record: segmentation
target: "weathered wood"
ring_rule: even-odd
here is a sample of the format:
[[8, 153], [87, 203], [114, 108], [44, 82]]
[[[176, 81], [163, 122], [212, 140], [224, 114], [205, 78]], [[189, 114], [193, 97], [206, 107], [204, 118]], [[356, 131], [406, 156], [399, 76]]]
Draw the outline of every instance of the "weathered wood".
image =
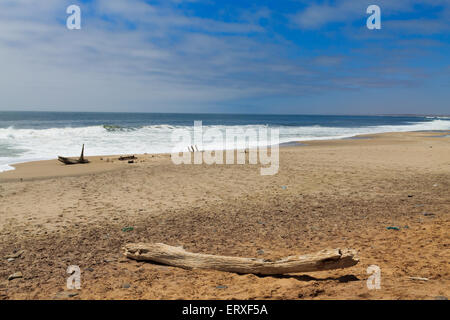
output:
[[63, 156], [58, 156], [58, 160], [61, 162], [62, 162], [67, 165], [89, 163], [89, 160], [85, 159], [84, 156], [84, 145], [83, 143], [81, 154], [79, 158], [77, 159], [73, 158], [61, 157]]
[[80, 157], [78, 161], [80, 163], [85, 163], [89, 162], [88, 160], [84, 159], [84, 143], [82, 146], [82, 149]]
[[414, 280], [425, 281], [429, 281], [429, 280], [428, 278], [418, 277], [409, 277], [409, 279]]
[[311, 254], [286, 257], [276, 261], [272, 261], [260, 259], [212, 255], [187, 252], [181, 247], [175, 247], [160, 243], [151, 244], [145, 243], [131, 243], [126, 245], [122, 248], [126, 257], [140, 261], [151, 261], [172, 266], [190, 269], [193, 268], [210, 269], [243, 274], [255, 274], [268, 275], [293, 273], [319, 271], [351, 267], [357, 264], [359, 260], [356, 255], [356, 251], [349, 249], [330, 249]]
[[120, 156], [118, 160], [122, 161], [127, 160], [134, 160], [138, 158], [134, 155], [130, 155], [132, 156]]
[[68, 158], [60, 156], [58, 156], [58, 160], [61, 162], [62, 162], [67, 165], [77, 164], [78, 163], [78, 159]]

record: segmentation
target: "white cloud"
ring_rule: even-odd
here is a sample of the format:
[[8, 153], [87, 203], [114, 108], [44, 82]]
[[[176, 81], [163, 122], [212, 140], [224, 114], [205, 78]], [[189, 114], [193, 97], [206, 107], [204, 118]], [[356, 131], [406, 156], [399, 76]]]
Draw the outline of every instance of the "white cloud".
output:
[[[364, 19], [368, 16], [365, 9], [370, 5], [375, 4], [381, 8], [383, 24], [385, 17], [394, 14], [405, 13], [412, 12], [416, 4], [423, 4], [423, 1], [415, 0], [379, 0], [375, 1], [367, 0], [339, 0], [332, 4], [328, 1], [320, 2], [316, 2], [312, 1], [308, 2], [305, 8], [290, 16], [290, 20], [295, 27], [306, 29], [319, 29], [329, 24], [338, 22], [348, 24], [358, 20]], [[450, 9], [448, 0], [430, 0], [425, 4], [433, 6], [444, 6], [443, 12]], [[403, 23], [413, 26], [414, 22], [407, 20]], [[441, 17], [438, 23], [445, 21], [445, 17]], [[421, 25], [416, 25], [416, 29], [420, 29]], [[428, 24], [431, 24], [431, 21], [424, 21]]]

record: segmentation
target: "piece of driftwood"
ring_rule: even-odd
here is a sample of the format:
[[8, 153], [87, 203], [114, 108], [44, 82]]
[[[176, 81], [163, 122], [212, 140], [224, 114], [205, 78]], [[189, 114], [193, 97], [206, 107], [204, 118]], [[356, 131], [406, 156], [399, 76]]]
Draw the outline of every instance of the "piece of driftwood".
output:
[[81, 154], [79, 158], [78, 159], [74, 158], [70, 158], [59, 156], [58, 155], [58, 160], [63, 163], [68, 165], [77, 164], [82, 164], [87, 163], [90, 161], [84, 158], [84, 145], [83, 143]]
[[425, 281], [429, 281], [429, 280], [428, 278], [418, 277], [409, 277], [409, 279], [414, 280]]
[[319, 271], [344, 268], [353, 266], [357, 264], [359, 260], [356, 255], [356, 251], [349, 249], [336, 249], [324, 250], [316, 253], [296, 256], [291, 256], [274, 261], [260, 259], [212, 255], [187, 252], [181, 247], [175, 247], [160, 243], [151, 244], [147, 243], [131, 243], [126, 245], [122, 248], [126, 257], [140, 261], [151, 261], [172, 266], [189, 269], [193, 268], [208, 269], [245, 274], [254, 274], [269, 275]]
[[118, 160], [122, 161], [127, 160], [132, 160], [137, 159], [137, 157], [133, 155], [131, 156], [120, 156]]

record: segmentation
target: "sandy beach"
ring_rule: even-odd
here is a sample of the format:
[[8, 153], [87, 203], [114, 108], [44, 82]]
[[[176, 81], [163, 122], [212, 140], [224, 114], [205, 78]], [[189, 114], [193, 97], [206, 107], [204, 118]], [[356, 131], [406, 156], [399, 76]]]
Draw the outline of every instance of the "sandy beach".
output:
[[[66, 166], [55, 160], [17, 164], [16, 170], [0, 173], [0, 299], [443, 299], [450, 296], [450, 132], [408, 132], [361, 136], [357, 139], [306, 141], [305, 145], [280, 147], [280, 166], [278, 174], [271, 176], [260, 176], [260, 165], [173, 165], [169, 155], [138, 155], [134, 164], [120, 161], [117, 156], [86, 156], [92, 163], [80, 165]], [[357, 250], [360, 261], [356, 266], [339, 270], [275, 276], [242, 275], [210, 270], [189, 270], [130, 260], [124, 257], [120, 248], [128, 242], [160, 242], [184, 248], [192, 252], [272, 259], [295, 254], [309, 253], [328, 248], [351, 248]], [[71, 265], [79, 265], [81, 270], [81, 290], [66, 289], [67, 268]], [[369, 276], [366, 271], [371, 264], [381, 268], [381, 289], [369, 290], [365, 282]], [[8, 280], [9, 275], [21, 271], [22, 278]]]

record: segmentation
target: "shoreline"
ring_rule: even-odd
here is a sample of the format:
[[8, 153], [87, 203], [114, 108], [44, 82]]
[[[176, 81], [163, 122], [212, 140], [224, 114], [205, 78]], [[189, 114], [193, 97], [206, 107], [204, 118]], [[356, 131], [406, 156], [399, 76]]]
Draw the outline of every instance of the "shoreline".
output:
[[[56, 165], [55, 167], [58, 172], [54, 175], [43, 174], [41, 175], [35, 175], [31, 174], [31, 179], [48, 178], [54, 178], [62, 176], [75, 176], [118, 169], [117, 164], [126, 164], [116, 159], [121, 156], [130, 154], [116, 154], [114, 155], [99, 155], [85, 156], [92, 162], [82, 165], [61, 165], [58, 167], [66, 168], [70, 167], [83, 168], [83, 170], [79, 169], [67, 169], [68, 172], [61, 172]], [[376, 138], [384, 135], [416, 133], [441, 134], [442, 135], [430, 135], [433, 137], [445, 138], [449, 136], [450, 130], [425, 130], [420, 131], [398, 131], [378, 133], [359, 134], [346, 137], [339, 137], [333, 138], [306, 140], [295, 140], [278, 144], [280, 148], [299, 147], [303, 147], [323, 143], [331, 143], [334, 141], [343, 141], [376, 139]], [[13, 181], [23, 179], [30, 179], [28, 177], [35, 166], [38, 167], [47, 168], [53, 165], [55, 161], [60, 164], [56, 158], [51, 159], [37, 160], [18, 162], [6, 164], [14, 169], [12, 169], [0, 172], [0, 182]], [[149, 153], [139, 154], [135, 154], [140, 160], [152, 157], [170, 157], [170, 153]], [[107, 159], [112, 163], [116, 163], [115, 167], [106, 168], [99, 164], [102, 158]], [[26, 177], [19, 177], [23, 174]], [[16, 173], [19, 169], [21, 173]]]
[[[117, 160], [120, 156], [132, 154], [119, 154], [115, 155], [98, 155], [86, 156], [90, 161], [90, 163], [79, 165], [65, 165], [60, 163], [57, 158], [44, 160], [29, 161], [7, 164], [15, 169], [0, 172], [0, 182], [17, 181], [55, 178], [63, 176], [77, 176], [102, 172], [111, 171], [127, 167], [127, 162]], [[279, 148], [304, 147], [327, 144], [328, 145], [335, 143], [339, 144], [346, 141], [365, 141], [379, 138], [384, 136], [395, 135], [424, 133], [430, 135], [427, 137], [434, 137], [445, 138], [449, 137], [450, 130], [430, 130], [427, 131], [389, 132], [370, 134], [361, 134], [348, 137], [341, 137], [334, 139], [296, 140], [279, 144]], [[170, 157], [171, 153], [146, 153], [144, 154], [134, 154], [138, 159], [137, 163], [147, 161], [151, 158], [160, 159]], [[54, 174], [48, 172], [54, 170]]]

